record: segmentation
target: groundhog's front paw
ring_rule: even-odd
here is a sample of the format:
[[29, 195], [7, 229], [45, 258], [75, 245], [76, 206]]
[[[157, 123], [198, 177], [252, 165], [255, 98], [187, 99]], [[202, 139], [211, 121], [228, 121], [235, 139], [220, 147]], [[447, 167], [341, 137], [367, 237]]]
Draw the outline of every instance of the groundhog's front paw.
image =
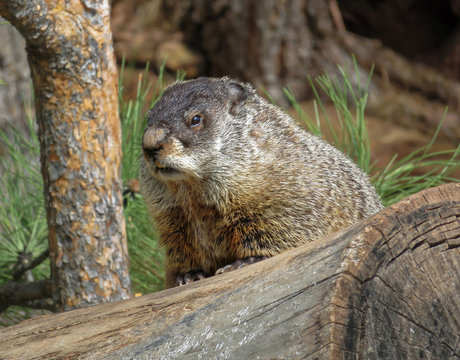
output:
[[236, 261], [217, 270], [215, 274], [217, 275], [237, 269], [254, 263], [263, 260], [267, 258], [267, 256], [261, 256], [259, 257], [250, 257]]
[[205, 278], [204, 273], [200, 270], [194, 270], [186, 273], [177, 275], [176, 279], [175, 286], [179, 286], [191, 283]]

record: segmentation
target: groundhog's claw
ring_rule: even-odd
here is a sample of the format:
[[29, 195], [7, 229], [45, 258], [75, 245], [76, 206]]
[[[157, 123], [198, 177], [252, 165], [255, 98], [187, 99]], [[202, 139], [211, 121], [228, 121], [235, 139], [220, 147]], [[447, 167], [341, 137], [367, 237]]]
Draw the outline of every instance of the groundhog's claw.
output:
[[218, 275], [227, 272], [232, 271], [236, 269], [241, 268], [259, 261], [263, 260], [267, 258], [267, 256], [261, 256], [259, 257], [249, 257], [244, 259], [236, 260], [236, 261], [221, 268], [217, 270], [215, 274]]
[[176, 281], [175, 285], [178, 286], [184, 285], [193, 282], [204, 279], [205, 277], [202, 271], [196, 270], [195, 271], [191, 271], [184, 274], [181, 274], [176, 277]]

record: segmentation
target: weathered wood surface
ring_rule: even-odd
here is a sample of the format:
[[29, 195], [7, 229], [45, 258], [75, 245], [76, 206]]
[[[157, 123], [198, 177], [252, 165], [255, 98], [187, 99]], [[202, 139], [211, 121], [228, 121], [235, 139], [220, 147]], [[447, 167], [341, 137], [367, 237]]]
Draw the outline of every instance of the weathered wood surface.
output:
[[460, 357], [460, 184], [449, 184], [421, 192], [382, 211], [371, 218], [324, 239], [239, 270], [184, 286], [116, 303], [100, 305], [30, 320], [0, 331], [0, 359], [256, 359], [297, 359], [302, 358], [335, 359], [447, 359]]

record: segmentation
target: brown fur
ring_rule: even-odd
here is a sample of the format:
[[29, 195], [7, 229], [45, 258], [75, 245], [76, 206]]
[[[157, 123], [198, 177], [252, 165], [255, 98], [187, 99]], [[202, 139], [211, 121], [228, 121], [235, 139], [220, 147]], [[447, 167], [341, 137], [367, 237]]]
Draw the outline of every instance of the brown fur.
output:
[[[289, 116], [257, 95], [252, 87], [227, 78], [216, 79], [202, 78], [196, 80], [177, 82], [166, 89], [162, 98], [150, 112], [143, 140], [144, 155], [141, 162], [140, 175], [141, 191], [158, 228], [167, 258], [167, 287], [175, 286], [176, 278], [190, 272], [203, 272], [205, 276], [211, 276], [220, 268], [239, 259], [274, 255], [343, 228], [380, 210], [382, 206], [366, 175], [346, 156], [330, 145], [299, 128]], [[194, 124], [196, 114], [202, 118], [201, 123]]]

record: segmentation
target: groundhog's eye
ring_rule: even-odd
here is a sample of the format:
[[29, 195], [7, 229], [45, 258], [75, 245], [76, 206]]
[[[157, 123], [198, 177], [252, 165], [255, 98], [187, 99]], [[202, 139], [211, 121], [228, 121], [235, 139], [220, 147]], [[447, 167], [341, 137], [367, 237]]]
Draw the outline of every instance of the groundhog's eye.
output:
[[202, 117], [199, 115], [195, 115], [191, 120], [190, 124], [190, 128], [191, 126], [192, 128], [197, 126], [201, 124], [202, 122]]

